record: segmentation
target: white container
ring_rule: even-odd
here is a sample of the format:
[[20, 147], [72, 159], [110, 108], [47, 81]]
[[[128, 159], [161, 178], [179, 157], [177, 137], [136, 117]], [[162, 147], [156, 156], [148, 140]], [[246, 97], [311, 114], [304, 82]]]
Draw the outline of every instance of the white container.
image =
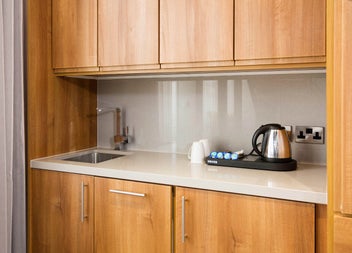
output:
[[199, 141], [194, 141], [188, 153], [188, 157], [191, 161], [191, 163], [202, 163], [204, 162], [204, 158], [205, 156], [203, 144]]

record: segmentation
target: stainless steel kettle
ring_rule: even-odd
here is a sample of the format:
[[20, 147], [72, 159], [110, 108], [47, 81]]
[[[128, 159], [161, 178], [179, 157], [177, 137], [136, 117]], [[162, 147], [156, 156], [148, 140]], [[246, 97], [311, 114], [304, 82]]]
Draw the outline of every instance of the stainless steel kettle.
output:
[[[291, 148], [288, 136], [286, 131], [284, 127], [279, 124], [266, 124], [257, 129], [253, 136], [252, 141], [252, 145], [255, 152], [259, 155], [266, 161], [271, 162], [289, 162], [292, 160], [291, 155]], [[258, 144], [258, 137], [263, 135], [261, 146], [261, 150], [257, 149], [260, 144]]]

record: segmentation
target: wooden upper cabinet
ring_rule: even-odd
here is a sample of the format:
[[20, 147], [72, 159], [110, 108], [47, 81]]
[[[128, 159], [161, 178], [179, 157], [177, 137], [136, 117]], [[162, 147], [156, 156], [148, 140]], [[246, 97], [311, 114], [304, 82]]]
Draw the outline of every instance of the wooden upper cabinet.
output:
[[235, 0], [235, 61], [236, 65], [280, 64], [291, 63], [302, 63], [325, 62], [326, 49], [325, 42], [325, 23], [326, 4], [325, 0], [239, 0]]
[[160, 62], [162, 68], [218, 66], [233, 66], [233, 10], [234, 12], [233, 0], [160, 0]]
[[95, 178], [95, 253], [137, 253], [141, 252], [152, 253], [171, 253], [171, 242], [172, 238], [171, 231], [172, 212], [171, 208], [172, 204], [171, 186], [160, 185], [105, 178]]
[[78, 72], [107, 71], [116, 71], [128, 69], [156, 69], [160, 68], [159, 61], [159, 5], [158, 0], [72, 0], [53, 0], [52, 7], [52, 25], [53, 33], [52, 37], [53, 67], [56, 72]]
[[75, 71], [94, 71], [98, 70], [97, 66], [98, 62], [97, 57], [97, 0], [52, 0], [52, 58], [54, 70], [61, 71], [66, 71], [63, 69], [73, 69], [80, 68]]
[[175, 199], [175, 253], [192, 252], [192, 253], [217, 252], [229, 252], [248, 253], [259, 252], [282, 253], [315, 253], [315, 247], [314, 226], [315, 222], [315, 209], [314, 204], [312, 204], [233, 194], [183, 188], [177, 187]]
[[[325, 26], [326, 0], [200, 0], [52, 0], [52, 45], [53, 67], [56, 73], [103, 72], [135, 71], [140, 72], [164, 68], [231, 67], [249, 65], [300, 63], [325, 63]], [[203, 68], [204, 71], [212, 68]]]
[[159, 61], [159, 5], [158, 0], [99, 0], [98, 16], [99, 24], [98, 34], [99, 46], [99, 65], [103, 71], [108, 70], [135, 69], [153, 69], [160, 68]]

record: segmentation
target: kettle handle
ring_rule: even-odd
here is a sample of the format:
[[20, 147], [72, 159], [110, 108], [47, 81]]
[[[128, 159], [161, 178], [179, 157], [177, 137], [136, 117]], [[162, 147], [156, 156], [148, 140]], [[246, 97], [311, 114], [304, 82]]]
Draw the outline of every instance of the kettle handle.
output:
[[[270, 129], [270, 125], [262, 125], [261, 127], [257, 129], [252, 138], [252, 146], [254, 151], [259, 155], [263, 157], [262, 151], [264, 150], [259, 150], [257, 146], [258, 146], [257, 141], [258, 137], [263, 134], [264, 135], [267, 130]], [[264, 139], [263, 137], [263, 141], [264, 143]], [[262, 142], [262, 146], [263, 148], [263, 144]]]

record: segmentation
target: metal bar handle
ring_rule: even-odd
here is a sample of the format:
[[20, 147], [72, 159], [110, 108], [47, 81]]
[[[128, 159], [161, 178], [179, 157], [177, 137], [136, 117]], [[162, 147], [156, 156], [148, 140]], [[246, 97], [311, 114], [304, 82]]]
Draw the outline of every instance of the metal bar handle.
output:
[[184, 196], [183, 195], [181, 199], [182, 201], [182, 209], [181, 224], [182, 222], [181, 227], [181, 233], [182, 243], [185, 243], [186, 234], [185, 233], [185, 202], [186, 200]]
[[81, 183], [81, 222], [83, 223], [85, 218], [88, 218], [88, 215], [85, 215], [85, 211], [84, 213], [85, 207], [85, 187], [88, 187], [88, 184], [84, 184], [83, 180]]
[[119, 194], [134, 196], [140, 197], [144, 197], [147, 195], [144, 193], [138, 193], [126, 191], [123, 191], [110, 189], [109, 192]]

